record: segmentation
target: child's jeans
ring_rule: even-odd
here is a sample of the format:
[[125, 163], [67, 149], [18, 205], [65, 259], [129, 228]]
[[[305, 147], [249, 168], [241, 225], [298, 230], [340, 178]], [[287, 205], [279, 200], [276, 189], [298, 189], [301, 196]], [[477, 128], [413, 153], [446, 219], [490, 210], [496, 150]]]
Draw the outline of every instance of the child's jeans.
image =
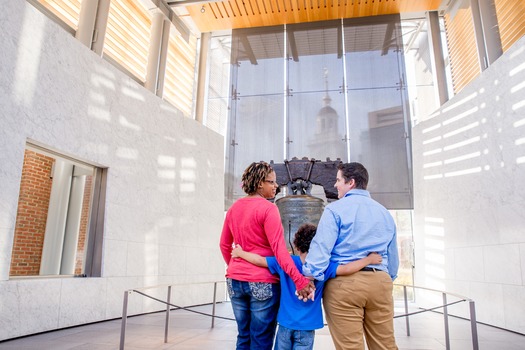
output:
[[315, 334], [315, 330], [295, 330], [289, 329], [279, 324], [275, 342], [274, 350], [312, 350], [313, 348]]

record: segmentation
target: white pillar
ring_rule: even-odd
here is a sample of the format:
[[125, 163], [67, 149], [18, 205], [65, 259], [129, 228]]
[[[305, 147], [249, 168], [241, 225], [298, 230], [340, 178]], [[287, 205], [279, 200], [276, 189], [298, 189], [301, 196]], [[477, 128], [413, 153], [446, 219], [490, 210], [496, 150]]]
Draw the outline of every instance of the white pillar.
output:
[[98, 0], [98, 3], [96, 16], [93, 33], [93, 41], [91, 47], [92, 51], [96, 52], [98, 55], [102, 56], [103, 52], [104, 42], [108, 19], [110, 6], [110, 0]]
[[145, 84], [144, 87], [154, 93], [158, 96], [162, 97], [166, 64], [169, 35], [170, 23], [164, 15], [163, 13], [157, 10], [153, 15], [151, 33]]
[[479, 8], [483, 30], [486, 53], [487, 60], [489, 65], [493, 64], [496, 59], [500, 57], [503, 53], [497, 18], [497, 15], [494, 0], [484, 0], [479, 2]]
[[197, 81], [196, 101], [195, 112], [195, 120], [202, 124], [204, 121], [204, 108], [206, 100], [207, 72], [207, 67], [211, 34], [212, 33], [203, 33], [201, 34], [199, 59]]
[[53, 167], [53, 179], [50, 198], [46, 226], [41, 259], [40, 271], [40, 275], [56, 275], [60, 274], [60, 270], [65, 230], [73, 169], [73, 165], [65, 162], [57, 158]]
[[438, 11], [430, 11], [426, 14], [428, 26], [428, 36], [430, 51], [430, 55], [433, 75], [433, 79], [435, 86], [436, 99], [440, 106], [444, 104], [448, 99], [448, 92], [444, 59], [443, 56], [443, 44], [441, 38], [441, 34]]
[[484, 70], [498, 58], [502, 55], [501, 41], [498, 30], [498, 26], [494, 2], [493, 0], [470, 0], [476, 42], [480, 66], [482, 71]]
[[65, 230], [60, 271], [60, 275], [70, 275], [74, 274], [75, 270], [77, 251], [79, 234], [80, 232], [82, 211], [84, 196], [84, 192], [86, 180], [86, 175], [81, 175], [77, 174], [79, 171], [75, 165], [72, 179], [68, 210], [67, 215], [67, 220]]
[[79, 17], [79, 21], [78, 28], [76, 32], [75, 37], [82, 43], [90, 49], [92, 45], [93, 37], [98, 6], [99, 0], [83, 0], [81, 3], [81, 7]]

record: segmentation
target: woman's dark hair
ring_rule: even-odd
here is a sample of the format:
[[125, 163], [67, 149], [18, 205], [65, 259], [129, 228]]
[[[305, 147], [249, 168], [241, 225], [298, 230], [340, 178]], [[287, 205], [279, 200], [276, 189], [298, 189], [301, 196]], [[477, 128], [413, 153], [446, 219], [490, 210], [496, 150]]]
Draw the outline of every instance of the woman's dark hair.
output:
[[307, 253], [309, 250], [311, 242], [316, 233], [317, 227], [310, 223], [305, 223], [299, 227], [295, 235], [293, 243], [300, 253]]
[[365, 167], [361, 164], [356, 162], [350, 163], [343, 163], [338, 165], [338, 170], [341, 170], [344, 179], [346, 183], [353, 179], [355, 180], [356, 187], [354, 188], [366, 190], [369, 178], [368, 173]]
[[259, 185], [263, 182], [270, 173], [274, 171], [272, 167], [267, 163], [263, 161], [251, 163], [245, 170], [242, 176], [242, 189], [246, 194], [251, 195], [256, 193]]

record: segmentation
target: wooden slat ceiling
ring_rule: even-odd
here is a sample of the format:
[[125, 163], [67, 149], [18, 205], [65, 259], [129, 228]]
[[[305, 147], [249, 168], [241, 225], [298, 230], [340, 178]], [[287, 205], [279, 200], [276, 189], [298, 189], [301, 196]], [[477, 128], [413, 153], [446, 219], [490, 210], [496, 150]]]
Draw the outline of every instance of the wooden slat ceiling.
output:
[[200, 32], [208, 32], [235, 29], [321, 21], [345, 18], [351, 18], [403, 13], [420, 12], [438, 9], [443, 0], [232, 0], [209, 2], [205, 2], [197, 0], [167, 0], [168, 4], [173, 7], [185, 6], [188, 13]]

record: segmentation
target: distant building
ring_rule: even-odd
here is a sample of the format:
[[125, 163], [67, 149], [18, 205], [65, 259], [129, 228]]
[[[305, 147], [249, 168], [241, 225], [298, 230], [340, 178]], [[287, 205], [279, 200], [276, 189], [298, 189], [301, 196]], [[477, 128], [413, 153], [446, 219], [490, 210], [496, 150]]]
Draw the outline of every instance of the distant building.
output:
[[330, 106], [332, 100], [328, 93], [327, 71], [325, 69], [325, 89], [326, 93], [323, 99], [324, 106], [318, 111], [316, 118], [316, 124], [314, 137], [308, 142], [309, 156], [316, 159], [323, 160], [327, 158], [334, 159], [340, 158], [345, 160], [345, 148], [344, 135], [339, 126], [339, 116], [336, 110]]

